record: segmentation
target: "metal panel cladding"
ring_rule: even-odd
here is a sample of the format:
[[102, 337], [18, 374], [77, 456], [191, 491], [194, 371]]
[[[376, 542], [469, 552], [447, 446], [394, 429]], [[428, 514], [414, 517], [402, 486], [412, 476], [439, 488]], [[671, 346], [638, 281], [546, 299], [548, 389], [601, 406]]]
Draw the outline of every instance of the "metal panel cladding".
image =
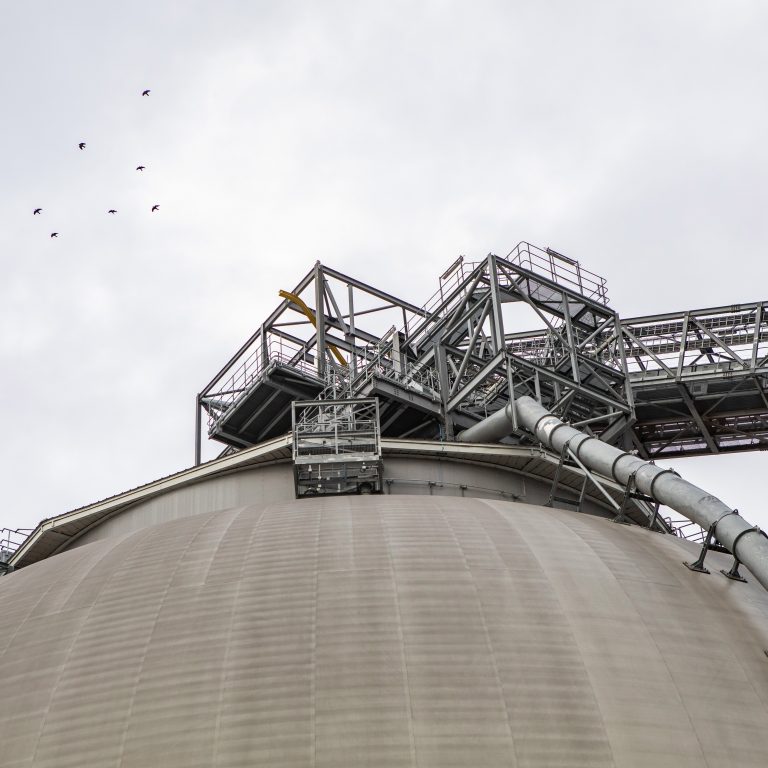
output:
[[[3, 631], [0, 635], [0, 764], [6, 768], [45, 766], [60, 768], [175, 766], [472, 766], [768, 766], [768, 595], [758, 586], [690, 572], [681, 565], [693, 549], [677, 539], [588, 516], [501, 501], [436, 497], [374, 496], [294, 501], [187, 517], [69, 550], [0, 579]], [[728, 567], [728, 557], [711, 552], [713, 566]]]

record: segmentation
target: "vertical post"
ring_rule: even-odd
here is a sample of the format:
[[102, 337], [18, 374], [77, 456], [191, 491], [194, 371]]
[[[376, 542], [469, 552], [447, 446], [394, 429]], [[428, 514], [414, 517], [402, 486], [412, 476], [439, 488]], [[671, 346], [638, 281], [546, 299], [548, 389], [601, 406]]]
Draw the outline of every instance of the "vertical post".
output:
[[681, 338], [681, 342], [676, 373], [676, 381], [678, 382], [682, 381], [682, 371], [685, 364], [685, 358], [687, 346], [687, 339], [690, 316], [690, 312], [686, 312], [683, 321]]
[[624, 378], [624, 392], [627, 403], [631, 409], [631, 420], [635, 421], [634, 397], [631, 385], [625, 351], [624, 342], [624, 335], [619, 316], [615, 314], [614, 327], [614, 331], [616, 335], [619, 357]]
[[581, 383], [580, 378], [580, 374], [577, 354], [571, 319], [569, 303], [567, 294], [563, 291], [563, 306], [566, 328], [566, 333], [572, 369], [572, 377], [577, 384]]
[[357, 371], [357, 358], [356, 351], [357, 349], [356, 340], [354, 304], [354, 289], [351, 283], [348, 286], [348, 306], [349, 316], [348, 320], [349, 332], [349, 336], [353, 349], [350, 355], [350, 365], [352, 377], [356, 377]]
[[763, 305], [762, 302], [757, 306], [754, 323], [754, 336], [751, 360], [751, 364], [752, 372], [754, 373], [757, 363], [757, 358], [760, 339], [760, 334], [762, 322]]
[[199, 393], [196, 397], [196, 411], [195, 434], [195, 466], [198, 466], [201, 462], [201, 404], [201, 397]]
[[393, 369], [396, 375], [401, 376], [404, 372], [403, 358], [400, 343], [400, 333], [396, 329], [392, 336], [392, 347]]
[[314, 268], [315, 298], [316, 330], [317, 366], [318, 377], [324, 379], [327, 364], [326, 357], [325, 326], [325, 316], [324, 305], [325, 301], [324, 290], [324, 279], [321, 262], [317, 261]]
[[454, 437], [453, 423], [447, 411], [447, 402], [449, 395], [450, 387], [446, 357], [445, 351], [439, 339], [433, 343], [434, 352], [434, 356], [437, 367], [438, 376], [442, 405], [442, 409], [446, 440], [452, 441]]
[[518, 431], [518, 424], [515, 400], [514, 386], [512, 364], [511, 358], [507, 354], [506, 359], [506, 367], [509, 401], [511, 408], [513, 430]]
[[260, 341], [261, 357], [261, 367], [259, 373], [263, 372], [267, 368], [269, 356], [269, 351], [267, 341], [267, 335], [265, 323], [262, 323], [261, 328], [261, 337]]
[[499, 290], [496, 257], [494, 254], [488, 254], [487, 261], [487, 269], [492, 302], [491, 317], [491, 330], [493, 349], [493, 353], [496, 354], [504, 348], [505, 344], [504, 331]]

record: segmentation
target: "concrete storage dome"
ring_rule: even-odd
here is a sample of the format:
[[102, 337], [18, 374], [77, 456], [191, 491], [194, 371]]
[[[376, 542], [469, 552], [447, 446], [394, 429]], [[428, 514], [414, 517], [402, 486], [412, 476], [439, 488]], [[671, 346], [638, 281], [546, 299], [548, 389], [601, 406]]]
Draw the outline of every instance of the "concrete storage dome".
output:
[[[592, 516], [499, 500], [386, 495], [278, 502], [196, 514], [95, 540], [34, 564], [0, 580], [4, 632], [0, 638], [0, 667], [5, 692], [0, 701], [0, 763], [4, 766], [347, 766], [765, 766], [768, 762], [768, 596], [759, 586], [691, 573], [680, 564], [696, 554], [688, 542]], [[731, 558], [711, 552], [709, 567], [729, 567]]]

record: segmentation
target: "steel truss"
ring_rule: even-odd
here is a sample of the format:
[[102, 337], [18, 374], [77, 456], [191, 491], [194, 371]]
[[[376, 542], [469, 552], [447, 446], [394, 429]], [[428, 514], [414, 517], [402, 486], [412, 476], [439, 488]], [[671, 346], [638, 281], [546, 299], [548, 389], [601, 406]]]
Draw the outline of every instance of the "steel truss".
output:
[[[768, 302], [752, 303], [625, 319], [621, 321], [624, 352], [634, 399], [636, 422], [632, 434], [634, 445], [644, 458], [718, 453], [768, 448]], [[546, 335], [536, 332], [508, 336], [509, 347], [521, 354], [535, 354], [546, 342]]]
[[691, 455], [768, 448], [768, 302], [759, 302], [625, 320], [624, 326], [631, 330], [633, 341], [626, 351], [638, 414], [637, 441], [647, 456]]
[[[382, 435], [452, 440], [453, 436], [523, 394], [535, 397], [551, 412], [625, 449], [636, 448], [643, 458], [754, 449], [768, 446], [768, 303], [759, 303], [621, 320], [608, 303], [605, 281], [561, 254], [522, 242], [504, 258], [491, 254], [476, 264], [459, 257], [440, 277], [438, 291], [421, 307], [317, 263], [262, 325], [197, 396], [197, 462], [200, 458], [203, 414], [207, 415], [209, 436], [236, 450], [290, 430], [292, 400], [379, 397]], [[519, 332], [515, 312], [522, 306], [544, 330]]]

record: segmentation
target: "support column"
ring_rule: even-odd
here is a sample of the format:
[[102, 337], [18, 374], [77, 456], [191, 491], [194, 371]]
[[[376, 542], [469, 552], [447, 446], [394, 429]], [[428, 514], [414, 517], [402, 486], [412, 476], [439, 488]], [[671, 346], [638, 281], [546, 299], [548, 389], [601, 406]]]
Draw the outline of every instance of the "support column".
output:
[[453, 423], [448, 412], [447, 405], [449, 394], [449, 379], [445, 352], [439, 340], [433, 344], [435, 363], [436, 361], [439, 383], [442, 408], [441, 407], [445, 431], [446, 440], [452, 441], [454, 437]]
[[493, 349], [495, 355], [505, 347], [505, 340], [502, 313], [502, 305], [500, 297], [498, 281], [498, 273], [496, 261], [496, 256], [493, 254], [488, 254], [487, 261], [487, 269], [492, 302], [491, 313], [491, 330]]
[[196, 397], [196, 410], [195, 433], [195, 467], [201, 463], [201, 431], [202, 427], [201, 418], [201, 407], [202, 409], [200, 393]]
[[324, 279], [321, 262], [317, 261], [314, 268], [315, 298], [316, 334], [317, 362], [317, 368], [318, 376], [323, 380], [327, 366], [326, 353], [325, 328], [325, 310]]

